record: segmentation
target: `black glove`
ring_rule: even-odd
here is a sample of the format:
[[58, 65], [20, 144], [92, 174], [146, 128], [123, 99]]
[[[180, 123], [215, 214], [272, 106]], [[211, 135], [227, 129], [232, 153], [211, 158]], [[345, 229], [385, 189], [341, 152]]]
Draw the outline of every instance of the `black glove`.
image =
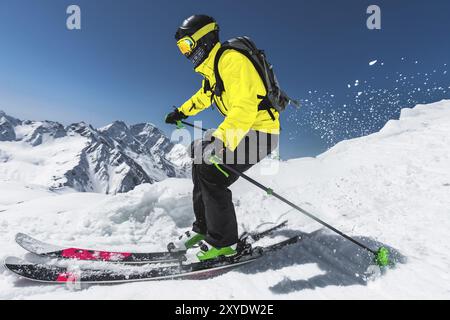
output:
[[196, 159], [202, 158], [203, 151], [207, 145], [215, 140], [214, 136], [213, 138], [213, 133], [217, 130], [215, 129], [208, 129], [205, 133], [203, 137], [204, 138], [198, 139], [193, 141], [187, 149], [188, 152], [192, 159]]
[[177, 109], [175, 109], [175, 110], [167, 115], [165, 121], [168, 124], [176, 124], [177, 122], [188, 118], [188, 116], [184, 115], [182, 112]]
[[216, 160], [220, 163], [222, 163], [223, 159], [224, 146], [222, 141], [218, 139], [213, 139], [213, 141], [209, 143], [203, 145], [203, 160], [205, 164], [211, 165], [211, 159], [216, 156]]
[[216, 155], [220, 158], [222, 158], [224, 150], [224, 146], [222, 141], [213, 137], [212, 136], [212, 140], [206, 140], [200, 139], [193, 141], [189, 147], [188, 146], [188, 151], [195, 164], [203, 164], [201, 163], [211, 164], [210, 158]]

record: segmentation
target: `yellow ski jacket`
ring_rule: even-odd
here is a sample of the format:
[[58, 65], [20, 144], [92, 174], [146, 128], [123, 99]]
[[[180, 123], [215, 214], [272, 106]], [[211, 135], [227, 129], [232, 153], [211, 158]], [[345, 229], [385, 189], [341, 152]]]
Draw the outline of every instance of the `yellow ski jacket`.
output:
[[221, 140], [229, 150], [234, 151], [250, 129], [272, 134], [279, 134], [280, 130], [279, 115], [273, 108], [274, 121], [266, 110], [258, 111], [258, 106], [263, 99], [257, 97], [266, 96], [266, 90], [263, 82], [252, 62], [244, 55], [233, 49], [227, 50], [221, 56], [218, 64], [219, 72], [224, 84], [224, 90], [221, 97], [214, 96], [210, 90], [206, 87], [207, 81], [213, 91], [216, 83], [214, 71], [214, 63], [216, 55], [221, 46], [217, 44], [210, 53], [207, 59], [199, 66], [194, 70], [204, 77], [202, 88], [180, 107], [179, 111], [183, 112], [186, 116], [193, 116], [207, 108], [214, 102], [219, 110], [225, 117], [225, 119], [215, 132], [213, 136]]

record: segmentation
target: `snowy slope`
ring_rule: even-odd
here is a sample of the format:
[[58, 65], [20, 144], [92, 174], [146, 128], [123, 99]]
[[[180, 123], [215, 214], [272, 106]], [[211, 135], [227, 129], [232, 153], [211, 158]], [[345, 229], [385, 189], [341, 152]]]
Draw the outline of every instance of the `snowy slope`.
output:
[[184, 148], [173, 144], [161, 131], [151, 124], [139, 124], [128, 127], [125, 123], [118, 121], [98, 130], [83, 122], [70, 125], [66, 128], [57, 122], [47, 121], [20, 121], [0, 111], [0, 180], [30, 183], [45, 186], [53, 190], [71, 188], [79, 191], [112, 194], [130, 191], [137, 185], [144, 183], [152, 183], [171, 177], [185, 177], [188, 173], [188, 157]]
[[[444, 101], [402, 111], [401, 121], [390, 121], [378, 134], [343, 142], [316, 158], [297, 159], [286, 162], [266, 161], [249, 171], [249, 175], [271, 186], [278, 192], [344, 231], [375, 248], [382, 244], [390, 247], [398, 263], [396, 267], [376, 277], [367, 277], [366, 273], [371, 264], [370, 257], [350, 243], [323, 229], [318, 224], [299, 214], [244, 181], [240, 181], [232, 187], [241, 231], [257, 229], [265, 223], [290, 218], [289, 230], [280, 231], [274, 238], [282, 238], [301, 231], [305, 233], [305, 242], [290, 247], [251, 265], [207, 281], [169, 281], [87, 287], [80, 291], [71, 291], [63, 286], [31, 285], [4, 270], [0, 271], [0, 299], [61, 298], [67, 299], [164, 298], [191, 298], [194, 287], [197, 299], [275, 299], [279, 298], [296, 299], [329, 298], [333, 299], [450, 298], [450, 240], [448, 233], [450, 224], [450, 101]], [[137, 250], [163, 250], [166, 244], [192, 223], [191, 194], [191, 181], [183, 179], [168, 179], [159, 183], [141, 185], [131, 192], [115, 195], [84, 193], [59, 194], [31, 185], [2, 183], [0, 187], [0, 259], [10, 255], [24, 256], [25, 252], [12, 242], [16, 232], [26, 232], [42, 240], [98, 248]]]

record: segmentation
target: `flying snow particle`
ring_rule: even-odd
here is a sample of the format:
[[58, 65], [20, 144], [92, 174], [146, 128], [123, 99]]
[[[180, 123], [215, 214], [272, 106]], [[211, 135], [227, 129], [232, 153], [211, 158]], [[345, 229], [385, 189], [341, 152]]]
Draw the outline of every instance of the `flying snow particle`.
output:
[[370, 67], [371, 66], [375, 65], [378, 61], [379, 60], [374, 60], [370, 62], [369, 63]]

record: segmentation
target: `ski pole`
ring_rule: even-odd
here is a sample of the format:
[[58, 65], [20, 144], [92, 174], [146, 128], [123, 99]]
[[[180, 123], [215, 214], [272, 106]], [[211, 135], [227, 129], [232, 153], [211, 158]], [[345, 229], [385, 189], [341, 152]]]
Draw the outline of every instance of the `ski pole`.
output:
[[352, 242], [363, 249], [371, 253], [375, 256], [375, 260], [377, 264], [381, 267], [385, 267], [390, 263], [389, 258], [389, 252], [386, 248], [382, 247], [377, 251], [370, 248], [353, 238], [349, 236], [305, 210], [283, 197], [278, 194], [272, 189], [265, 186], [241, 172], [226, 164], [220, 164], [216, 161], [219, 159], [212, 159], [217, 163], [213, 163], [221, 166], [227, 170], [243, 178], [254, 185], [261, 189], [265, 191], [268, 195], [273, 196], [283, 202], [307, 216], [312, 219], [328, 228], [333, 231], [339, 235]]
[[[387, 248], [383, 247], [380, 248], [376, 251], [370, 248], [353, 238], [349, 236], [305, 210], [283, 197], [278, 194], [272, 189], [263, 185], [257, 181], [251, 178], [245, 174], [224, 163], [220, 163], [220, 158], [213, 156], [210, 160], [211, 163], [215, 165], [217, 169], [223, 173], [227, 176], [226, 172], [224, 173], [222, 167], [229, 171], [246, 180], [254, 185], [259, 188], [265, 191], [268, 195], [273, 196], [288, 205], [312, 219], [326, 227], [341, 236], [374, 255], [375, 257], [375, 261], [380, 267], [384, 267], [390, 264], [389, 252]], [[189, 126], [199, 128], [187, 122], [181, 121], [183, 123]], [[198, 128], [206, 131], [206, 129]]]
[[182, 121], [177, 121], [176, 125], [178, 129], [180, 129], [184, 128], [183, 124], [194, 128], [199, 129], [205, 132], [207, 131], [207, 129], [197, 126], [188, 122]]

